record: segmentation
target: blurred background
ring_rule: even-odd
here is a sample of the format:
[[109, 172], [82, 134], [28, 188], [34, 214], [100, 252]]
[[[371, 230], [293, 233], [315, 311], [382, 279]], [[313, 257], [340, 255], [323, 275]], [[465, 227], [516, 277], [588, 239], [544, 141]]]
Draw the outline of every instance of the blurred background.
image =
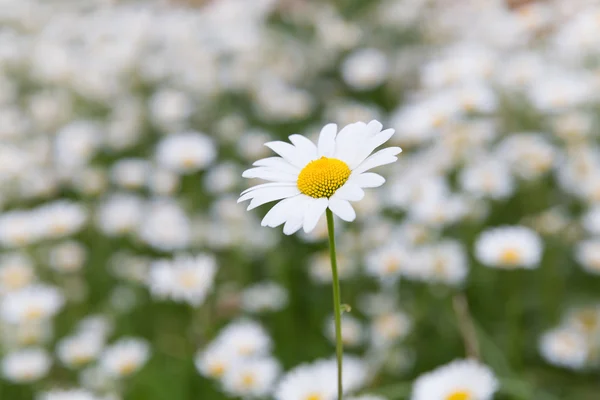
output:
[[[343, 322], [345, 348], [363, 368], [353, 391], [381, 395], [383, 399], [409, 399], [413, 379], [457, 358], [476, 357], [492, 369], [501, 384], [495, 400], [598, 400], [600, 383], [600, 205], [600, 152], [598, 145], [600, 70], [600, 1], [590, 0], [340, 0], [336, 1], [268, 0], [89, 1], [0, 0], [0, 400], [111, 400], [271, 399], [281, 376], [298, 365], [334, 356], [331, 289], [325, 220], [311, 233], [292, 236], [259, 225], [269, 206], [250, 211], [236, 202], [240, 192], [253, 184], [240, 176], [255, 160], [273, 155], [263, 143], [299, 133], [314, 139], [324, 124], [377, 120], [397, 131], [391, 141], [404, 149], [398, 162], [379, 171], [388, 181], [356, 204], [358, 219], [352, 224], [336, 221], [343, 302], [348, 305]], [[247, 357], [260, 357], [259, 376], [248, 379], [240, 369]], [[83, 388], [70, 397], [59, 390]]]

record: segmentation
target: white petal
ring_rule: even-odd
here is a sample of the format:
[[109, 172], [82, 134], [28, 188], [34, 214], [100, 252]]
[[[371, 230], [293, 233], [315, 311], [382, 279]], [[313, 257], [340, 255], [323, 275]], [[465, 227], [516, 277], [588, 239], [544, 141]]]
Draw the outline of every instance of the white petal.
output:
[[301, 135], [295, 134], [290, 136], [289, 137], [290, 141], [295, 145], [297, 149], [298, 149], [309, 157], [311, 161], [318, 158], [318, 151], [316, 145], [309, 139]]
[[361, 148], [363, 148], [367, 137], [365, 130], [366, 126], [363, 122], [357, 122], [346, 126], [339, 132], [336, 139], [334, 158], [340, 159], [348, 164], [352, 164]]
[[306, 196], [301, 194], [299, 195], [282, 200], [270, 209], [261, 222], [261, 226], [266, 226], [274, 228], [286, 222], [289, 217], [296, 212], [298, 206], [304, 199], [302, 198]]
[[309, 156], [303, 153], [292, 144], [281, 141], [276, 141], [265, 143], [265, 145], [271, 149], [279, 155], [286, 161], [294, 166], [299, 168], [303, 168], [307, 163], [311, 161]]
[[298, 174], [293, 174], [282, 172], [278, 170], [272, 168], [262, 167], [257, 167], [246, 170], [242, 173], [242, 177], [251, 179], [254, 178], [261, 179], [269, 181], [282, 182], [297, 182]]
[[371, 137], [379, 133], [381, 130], [383, 126], [379, 121], [375, 120], [371, 120], [367, 125], [367, 127], [366, 131], [368, 136]]
[[354, 172], [348, 180], [351, 181], [357, 185], [362, 188], [373, 188], [381, 186], [385, 183], [385, 178], [378, 174], [374, 173], [370, 173], [354, 174]]
[[389, 140], [393, 135], [395, 131], [392, 129], [387, 129], [369, 138], [359, 151], [357, 155], [352, 164], [348, 164], [351, 169], [356, 168], [359, 164], [363, 162], [375, 149], [383, 144]]
[[306, 233], [308, 233], [312, 231], [327, 208], [329, 202], [327, 198], [320, 198], [318, 199], [314, 199], [308, 206], [304, 216], [303, 228]]
[[237, 202], [247, 200], [251, 198], [252, 200], [249, 205], [247, 209], [250, 210], [259, 206], [266, 203], [277, 200], [285, 198], [294, 196], [300, 193], [297, 187], [287, 187], [283, 186], [281, 187], [277, 187], [265, 188], [261, 189], [248, 193], [240, 198]]
[[373, 168], [395, 162], [397, 159], [396, 155], [403, 151], [398, 147], [391, 147], [380, 150], [369, 157], [353, 170], [353, 173], [361, 173]]
[[[296, 183], [284, 182], [270, 182], [272, 183], [267, 183], [256, 185], [245, 190], [241, 193], [241, 196], [237, 203], [244, 201], [242, 198], [245, 195], [256, 190], [264, 188], [273, 187], [296, 187], [297, 185]], [[246, 199], [251, 198], [252, 196], [248, 197], [244, 198]]]
[[329, 204], [328, 206], [331, 211], [343, 220], [348, 222], [352, 222], [356, 218], [356, 214], [353, 208], [348, 201], [336, 198], [334, 194], [329, 200]]
[[291, 164], [280, 157], [270, 157], [268, 158], [260, 159], [253, 163], [253, 166], [269, 167], [280, 170], [283, 172], [299, 174], [300, 170], [299, 168]]
[[318, 156], [332, 157], [335, 151], [335, 140], [337, 132], [337, 126], [338, 125], [331, 123], [324, 126], [321, 131], [318, 142]]
[[285, 235], [290, 235], [298, 231], [302, 227], [304, 219], [304, 214], [306, 209], [313, 199], [308, 196], [303, 196], [296, 208], [285, 223], [283, 231]]
[[352, 181], [348, 180], [344, 185], [335, 192], [335, 197], [343, 200], [354, 201], [358, 201], [364, 198], [365, 193], [359, 186]]

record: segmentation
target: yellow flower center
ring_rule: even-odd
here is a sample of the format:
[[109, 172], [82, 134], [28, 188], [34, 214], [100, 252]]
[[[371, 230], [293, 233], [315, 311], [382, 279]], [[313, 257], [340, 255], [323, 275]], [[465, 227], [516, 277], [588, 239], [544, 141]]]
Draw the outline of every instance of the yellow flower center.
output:
[[138, 365], [134, 360], [127, 360], [120, 365], [119, 364], [118, 370], [121, 375], [129, 375], [131, 374], [137, 369]]
[[209, 375], [212, 377], [218, 378], [220, 377], [224, 374], [225, 370], [225, 366], [221, 363], [217, 362], [209, 367]]
[[447, 396], [445, 400], [468, 400], [472, 399], [470, 392], [463, 390], [458, 391], [454, 392]]
[[40, 319], [43, 315], [44, 313], [42, 308], [38, 306], [32, 306], [30, 309], [25, 312], [25, 318], [28, 320], [35, 320]]
[[242, 387], [247, 388], [252, 388], [250, 387], [254, 386], [255, 380], [255, 378], [253, 374], [247, 373], [242, 378], [242, 382], [241, 380], [242, 386]]
[[511, 248], [507, 248], [501, 253], [500, 257], [500, 261], [504, 264], [512, 266], [519, 264], [521, 260], [521, 253], [517, 249]]
[[347, 164], [340, 160], [332, 158], [322, 157], [321, 158], [310, 162], [303, 168], [298, 177], [297, 186], [300, 191], [304, 194], [314, 198], [329, 198], [341, 187], [346, 183], [351, 173], [351, 171]]
[[323, 396], [317, 393], [311, 393], [304, 399], [307, 400], [323, 400]]
[[191, 289], [195, 287], [200, 283], [199, 280], [198, 275], [194, 272], [196, 271], [191, 271], [187, 270], [189, 271], [181, 271], [179, 274], [178, 279], [179, 283], [183, 288], [187, 289]]

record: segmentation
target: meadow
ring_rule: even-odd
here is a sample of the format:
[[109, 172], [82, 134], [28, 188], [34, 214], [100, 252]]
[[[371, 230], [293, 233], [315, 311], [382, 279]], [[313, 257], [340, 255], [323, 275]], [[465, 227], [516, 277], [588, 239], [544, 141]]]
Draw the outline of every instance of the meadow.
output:
[[[598, 145], [600, 98], [600, 2], [583, 0], [510, 1], [500, 0], [328, 0], [86, 1], [0, 0], [0, 400], [336, 400], [336, 342], [326, 207], [333, 212], [341, 294], [345, 400], [598, 400], [600, 391], [600, 149]], [[311, 214], [309, 205], [278, 206], [295, 196], [324, 205], [321, 214]], [[323, 193], [323, 167], [344, 177]], [[365, 166], [371, 153], [384, 156], [372, 171]], [[360, 188], [345, 184], [363, 173]]]

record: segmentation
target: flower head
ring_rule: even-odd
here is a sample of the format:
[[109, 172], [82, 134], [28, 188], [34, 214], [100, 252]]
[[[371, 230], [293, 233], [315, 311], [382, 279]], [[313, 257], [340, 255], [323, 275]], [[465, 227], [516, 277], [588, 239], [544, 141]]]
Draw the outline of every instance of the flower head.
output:
[[263, 159], [254, 163], [255, 167], [243, 172], [245, 178], [258, 178], [272, 182], [252, 187], [243, 192], [238, 202], [251, 200], [248, 210], [273, 201], [282, 200], [269, 211], [262, 221], [262, 226], [275, 227], [284, 224], [284, 233], [290, 235], [302, 228], [308, 233], [314, 229], [323, 213], [328, 208], [344, 221], [354, 221], [356, 214], [349, 201], [360, 201], [364, 196], [364, 188], [380, 186], [385, 182], [384, 178], [377, 174], [366, 172], [373, 168], [395, 162], [401, 150], [399, 147], [390, 147], [370, 154], [377, 148], [390, 139], [395, 130], [389, 129], [381, 131], [382, 125], [374, 120], [367, 124], [360, 122], [348, 125], [338, 133], [336, 124], [328, 124], [321, 131], [317, 145], [302, 135], [290, 135], [291, 144], [280, 141], [270, 142], [265, 145], [281, 156]]

